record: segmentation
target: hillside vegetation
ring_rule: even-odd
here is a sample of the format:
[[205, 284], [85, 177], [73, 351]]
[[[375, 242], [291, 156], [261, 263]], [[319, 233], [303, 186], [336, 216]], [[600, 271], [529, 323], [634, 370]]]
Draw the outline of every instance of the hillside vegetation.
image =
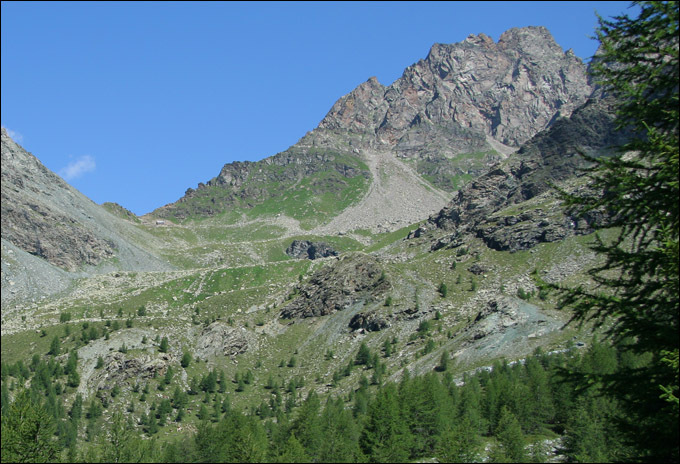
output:
[[[96, 205], [53, 175], [3, 131], [2, 348], [2, 462], [539, 462], [678, 461], [677, 96], [677, 2], [643, 2], [641, 19], [620, 18], [597, 29], [603, 44], [596, 75], [603, 81], [592, 86], [581, 61], [557, 45], [545, 28], [511, 29], [497, 43], [481, 33], [455, 45], [438, 44], [389, 88], [372, 78], [338, 101], [317, 128], [288, 150], [258, 162], [230, 163], [215, 178], [188, 190], [180, 200], [139, 218], [115, 203]], [[626, 99], [635, 97], [635, 107], [654, 118], [640, 121]], [[642, 92], [628, 94], [630, 82], [642, 83]], [[660, 41], [662, 49], [635, 48]], [[620, 83], [632, 68], [636, 79]], [[466, 111], [450, 113], [456, 102]]]

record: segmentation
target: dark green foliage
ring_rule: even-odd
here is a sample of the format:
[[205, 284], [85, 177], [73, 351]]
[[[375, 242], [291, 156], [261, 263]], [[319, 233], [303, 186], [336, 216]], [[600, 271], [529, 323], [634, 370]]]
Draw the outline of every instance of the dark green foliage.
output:
[[533, 297], [533, 292], [528, 292], [523, 289], [524, 288], [518, 287], [517, 291], [517, 295], [520, 299], [527, 300], [528, 300]]
[[405, 462], [409, 456], [409, 449], [411, 442], [411, 437], [403, 414], [399, 407], [396, 387], [392, 384], [388, 384], [377, 392], [375, 400], [369, 405], [365, 427], [362, 433], [360, 442], [363, 452], [372, 457], [373, 462]]
[[54, 336], [51, 342], [49, 353], [49, 354], [53, 356], [57, 356], [60, 354], [61, 350], [61, 344], [60, 340], [58, 336]]
[[452, 428], [444, 431], [440, 436], [437, 442], [436, 449], [436, 456], [440, 462], [458, 462], [462, 463], [473, 462], [478, 462], [481, 450], [481, 437], [476, 431], [467, 413], [460, 420], [456, 421]]
[[316, 462], [361, 462], [363, 456], [359, 446], [360, 430], [351, 412], [345, 409], [343, 401], [339, 399], [328, 401], [320, 417], [322, 439], [316, 458]]
[[202, 391], [206, 392], [215, 393], [217, 386], [217, 375], [216, 371], [212, 370], [205, 376], [204, 376], [200, 383], [200, 387]]
[[388, 339], [385, 339], [384, 343], [383, 344], [383, 353], [385, 358], [389, 358], [391, 356], [392, 352], [392, 345]]
[[2, 418], [1, 448], [2, 462], [50, 462], [54, 460], [58, 450], [56, 441], [53, 436], [55, 429], [55, 424], [51, 415], [33, 398], [28, 390], [21, 390], [17, 394], [8, 411]]
[[294, 433], [292, 433], [281, 450], [280, 454], [277, 455], [275, 462], [282, 463], [312, 463], [311, 459], [307, 454], [305, 448], [296, 437]]
[[428, 335], [432, 327], [432, 322], [429, 320], [424, 320], [422, 321], [421, 321], [417, 330], [418, 334], [423, 338]]
[[100, 400], [96, 398], [91, 398], [89, 406], [87, 412], [87, 419], [92, 420], [99, 418], [102, 414], [103, 410], [102, 405]]
[[218, 388], [219, 393], [224, 393], [226, 392], [227, 382], [226, 376], [223, 370], [220, 370], [218, 379], [218, 383], [219, 387]]
[[450, 363], [450, 359], [448, 351], [444, 350], [441, 355], [439, 364], [436, 368], [436, 370], [440, 372], [444, 372], [448, 370]]
[[362, 342], [358, 352], [355, 359], [355, 364], [360, 365], [367, 365], [370, 363], [372, 354], [365, 342]]
[[448, 293], [448, 289], [445, 283], [442, 282], [439, 286], [438, 288], [438, 292], [439, 292], [441, 297], [445, 299]]
[[192, 358], [191, 354], [187, 351], [185, 351], [181, 359], [180, 363], [183, 368], [187, 368], [190, 364], [192, 360]]
[[[588, 171], [594, 195], [564, 195], [567, 206], [573, 214], [587, 215], [595, 211], [609, 211], [611, 220], [600, 228], [617, 228], [619, 234], [611, 241], [598, 236], [591, 248], [604, 257], [604, 263], [590, 272], [597, 289], [555, 287], [561, 292], [561, 304], [574, 310], [573, 320], [579, 322], [592, 321], [598, 326], [606, 326], [608, 334], [619, 344], [619, 348], [635, 354], [649, 353], [652, 361], [643, 367], [620, 369], [617, 375], [603, 373], [597, 379], [605, 384], [607, 393], [625, 401], [628, 418], [626, 425], [630, 438], [640, 450], [639, 460], [678, 461], [678, 356], [679, 306], [678, 239], [679, 235], [678, 86], [678, 2], [640, 2], [641, 12], [638, 18], [620, 16], [608, 21], [601, 18], [597, 33], [602, 52], [593, 61], [594, 74], [605, 90], [617, 98], [617, 126], [631, 135], [629, 141], [620, 148], [618, 157], [590, 159], [594, 166]], [[626, 344], [620, 342], [632, 336]]]
[[77, 371], [77, 369], [73, 369], [68, 375], [67, 384], [70, 387], [75, 388], [79, 386], [80, 384], [80, 377]]
[[[465, 376], [463, 386], [455, 386], [452, 377], [435, 373], [413, 378], [406, 374], [398, 386], [392, 383], [381, 384], [387, 368], [379, 356], [365, 349], [367, 364], [373, 368], [372, 384], [362, 373], [357, 391], [351, 391], [348, 398], [329, 399], [323, 408], [316, 393], [311, 391], [299, 407], [296, 394], [305, 383], [302, 375], [289, 379], [286, 399], [277, 391], [247, 415], [231, 409], [228, 396], [209, 391], [212, 378], [223, 377], [213, 369], [200, 380], [194, 377], [190, 382], [207, 388], [196, 417], [205, 424], [184, 447], [183, 460], [211, 461], [215, 459], [262, 460], [291, 459], [293, 455], [312, 462], [417, 461], [435, 456], [441, 461], [465, 461], [485, 459], [481, 440], [492, 441], [490, 460], [506, 461], [539, 458], [542, 447], [537, 445], [530, 454], [525, 445], [525, 433], [540, 437], [549, 429], [560, 434], [567, 430], [564, 453], [568, 460], [594, 460], [623, 461], [635, 455], [617, 425], [626, 417], [620, 401], [601, 395], [606, 385], [597, 380], [602, 373], [614, 374], [625, 367], [645, 365], [650, 359], [631, 357], [628, 352], [593, 340], [588, 350], [547, 356], [539, 352], [521, 363], [496, 362], [491, 372], [483, 371], [474, 376]], [[139, 429], [113, 420], [117, 433], [132, 438], [119, 447], [132, 459], [154, 460], [151, 454], [158, 446], [157, 433], [169, 420], [184, 422], [189, 396], [177, 385], [171, 397], [152, 403], [147, 414], [142, 410], [138, 422], [151, 439], [139, 442]], [[82, 455], [89, 461], [116, 459], [116, 450], [100, 443], [104, 422], [100, 418], [106, 407], [110, 414], [109, 398], [116, 396], [114, 387], [110, 396], [100, 391], [88, 401], [85, 438], [93, 444]], [[44, 409], [49, 418], [65, 418], [63, 405], [49, 377], [58, 364], [53, 361], [46, 363], [38, 357], [33, 363], [32, 394], [36, 405], [44, 398]], [[77, 396], [69, 412], [70, 420], [58, 422], [55, 438], [58, 449], [67, 448], [72, 457], [77, 443], [77, 432], [83, 407], [81, 397]], [[6, 382], [22, 372], [22, 364], [5, 365], [6, 377], [3, 387], [3, 406], [9, 393]], [[592, 379], [591, 388], [584, 388], [576, 376], [563, 376], [567, 370]], [[250, 372], [235, 377], [244, 388]], [[439, 364], [445, 364], [449, 356], [443, 353]], [[128, 413], [134, 415], [136, 407], [128, 407]], [[236, 424], [246, 430], [233, 431]], [[268, 422], [269, 417], [276, 417], [276, 422]]]
[[111, 424], [107, 429], [105, 433], [99, 433], [95, 441], [95, 446], [89, 449], [85, 456], [85, 461], [90, 462], [144, 462], [153, 461], [155, 443], [142, 439], [129, 421], [127, 421], [121, 413], [118, 412], [112, 415]]
[[167, 337], [163, 337], [160, 342], [159, 347], [159, 351], [162, 353], [167, 353], [169, 346], [168, 338]]
[[258, 462], [264, 462], [267, 455], [268, 447], [267, 437], [264, 429], [256, 417], [239, 414], [231, 414], [215, 425], [203, 424], [199, 429], [195, 437], [195, 447], [199, 462], [237, 462], [241, 463]]
[[498, 425], [496, 435], [498, 441], [495, 449], [493, 449], [490, 455], [491, 462], [517, 462], [522, 463], [528, 461], [528, 455], [525, 449], [526, 442], [521, 428], [514, 414], [508, 408], [504, 406], [501, 411]]
[[426, 345], [423, 350], [423, 354], [428, 354], [433, 351], [436, 347], [436, 345], [433, 339], [429, 338], [426, 344]]
[[81, 394], [77, 394], [75, 398], [71, 408], [69, 412], [69, 415], [74, 422], [76, 422], [80, 420], [82, 416], [82, 408], [83, 402]]

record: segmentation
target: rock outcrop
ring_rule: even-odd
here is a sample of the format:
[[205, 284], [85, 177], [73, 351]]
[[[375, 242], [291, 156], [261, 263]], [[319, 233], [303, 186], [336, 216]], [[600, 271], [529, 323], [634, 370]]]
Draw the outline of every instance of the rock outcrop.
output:
[[214, 322], [203, 329], [197, 340], [194, 352], [195, 356], [204, 359], [214, 356], [227, 356], [232, 358], [247, 351], [249, 346], [248, 339], [244, 331], [237, 328], [230, 327], [220, 322]]
[[[548, 129], [538, 134], [524, 145], [512, 158], [500, 164], [459, 191], [449, 205], [433, 216], [419, 229], [409, 235], [412, 239], [435, 229], [455, 232], [433, 243], [433, 249], [461, 244], [457, 238], [467, 233], [481, 237], [489, 247], [499, 250], [517, 251], [530, 248], [541, 242], [560, 240], [570, 235], [591, 233], [593, 225], [602, 224], [606, 219], [606, 213], [595, 211], [580, 219], [565, 214], [558, 201], [557, 194], [550, 186], [574, 177], [588, 163], [579, 153], [595, 157], [613, 153], [614, 147], [623, 143], [627, 136], [625, 132], [615, 131], [613, 101], [609, 98], [602, 99], [596, 96], [577, 109], [570, 117], [558, 120]], [[540, 203], [548, 206], [540, 207], [526, 206], [522, 212], [512, 215], [494, 215], [505, 208], [538, 198], [539, 194], [543, 196]]]
[[2, 162], [1, 218], [2, 230], [2, 237], [25, 251], [45, 259], [56, 266], [72, 271], [84, 264], [97, 265], [104, 259], [114, 256], [114, 243], [94, 233], [66, 212], [60, 210], [48, 201], [49, 197], [40, 195], [47, 190], [50, 194], [60, 188], [65, 195], [72, 195], [70, 188], [63, 180], [46, 168], [31, 154], [25, 151], [11, 139], [3, 127], [1, 136]]
[[308, 281], [299, 285], [296, 289], [297, 296], [281, 310], [281, 317], [286, 318], [324, 316], [343, 309], [350, 305], [363, 300], [367, 302], [374, 301], [385, 293], [391, 287], [382, 268], [376, 259], [370, 255], [357, 254], [346, 256], [314, 273]]
[[325, 243], [321, 242], [313, 242], [305, 240], [294, 240], [288, 247], [285, 252], [289, 256], [296, 259], [308, 259], [312, 260], [326, 257], [337, 256], [338, 252]]
[[349, 326], [352, 330], [379, 331], [385, 329], [391, 325], [375, 311], [370, 312], [355, 314], [350, 321]]

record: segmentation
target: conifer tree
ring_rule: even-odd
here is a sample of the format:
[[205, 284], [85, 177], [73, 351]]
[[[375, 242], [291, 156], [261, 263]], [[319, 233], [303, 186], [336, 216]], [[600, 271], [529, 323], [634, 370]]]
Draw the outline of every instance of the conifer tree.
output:
[[60, 340], [58, 336], [54, 336], [51, 342], [49, 353], [49, 354], [53, 356], [57, 356], [59, 355], [61, 351], [61, 347]]
[[411, 438], [408, 427], [400, 410], [396, 389], [393, 384], [387, 384], [377, 392], [376, 396], [369, 406], [366, 424], [361, 437], [361, 445], [365, 454], [374, 462], [405, 462], [409, 457]]
[[525, 438], [518, 421], [514, 414], [508, 408], [504, 406], [501, 410], [500, 418], [496, 432], [497, 444], [497, 448], [490, 457], [492, 462], [501, 462], [507, 460], [510, 462], [518, 462], [520, 463], [528, 461], [528, 454], [525, 449]]
[[296, 437], [294, 433], [292, 433], [283, 447], [280, 453], [275, 460], [275, 462], [282, 463], [312, 463], [311, 459], [307, 454], [304, 447]]
[[169, 348], [169, 342], [167, 337], [163, 337], [160, 342], [159, 347], [159, 351], [162, 353], [167, 353]]
[[355, 359], [355, 364], [360, 365], [366, 365], [370, 363], [371, 359], [371, 353], [368, 347], [365, 342], [362, 342], [358, 352]]
[[[610, 240], [597, 236], [593, 249], [605, 258], [604, 263], [590, 272], [598, 287], [594, 291], [584, 288], [562, 288], [562, 304], [573, 309], [575, 322], [593, 321], [600, 326], [607, 324], [607, 333], [624, 349], [638, 354], [647, 353], [653, 358], [645, 368], [621, 370], [615, 375], [602, 376], [608, 392], [626, 400], [625, 404], [628, 409], [630, 438], [638, 443], [641, 459], [678, 461], [678, 370], [679, 290], [678, 263], [679, 211], [678, 64], [678, 2], [636, 2], [641, 11], [637, 19], [624, 15], [609, 20], [600, 19], [597, 34], [601, 47], [593, 62], [592, 68], [604, 91], [617, 99], [617, 126], [631, 134], [630, 141], [620, 147], [619, 154], [611, 158], [589, 159], [595, 165], [588, 171], [595, 195], [565, 195], [568, 208], [583, 215], [599, 210], [607, 211], [612, 220], [601, 228], [617, 228], [616, 238]], [[630, 336], [633, 342], [623, 345], [619, 343]]]
[[441, 355], [439, 364], [436, 368], [436, 370], [440, 372], [444, 372], [448, 370], [450, 362], [450, 359], [448, 351], [444, 350]]
[[323, 439], [321, 432], [320, 410], [321, 408], [320, 401], [317, 394], [312, 390], [297, 411], [297, 415], [291, 425], [291, 431], [305, 448], [309, 456], [314, 459], [318, 453]]
[[440, 436], [437, 442], [436, 453], [439, 462], [456, 462], [465, 463], [478, 461], [481, 448], [481, 438], [477, 433], [468, 415], [466, 414], [450, 428], [444, 431]]
[[187, 368], [190, 364], [192, 360], [192, 358], [191, 354], [187, 351], [185, 351], [181, 359], [180, 363], [183, 368]]
[[1, 446], [2, 462], [50, 462], [55, 459], [57, 451], [57, 443], [53, 436], [55, 428], [53, 419], [40, 404], [35, 402], [28, 390], [20, 390], [9, 408], [8, 413], [2, 417]]

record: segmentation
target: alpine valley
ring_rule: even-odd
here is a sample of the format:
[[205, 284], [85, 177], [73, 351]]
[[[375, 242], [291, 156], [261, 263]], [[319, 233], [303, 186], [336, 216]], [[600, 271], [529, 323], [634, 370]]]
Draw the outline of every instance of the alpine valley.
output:
[[[589, 248], [594, 228], [609, 219], [603, 211], [572, 218], [563, 207], [557, 189], [574, 192], [589, 188], [580, 172], [587, 164], [583, 155], [606, 156], [626, 140], [626, 133], [614, 131], [614, 101], [590, 80], [588, 66], [570, 51], [564, 52], [544, 27], [508, 29], [496, 42], [482, 33], [457, 44], [438, 44], [387, 87], [372, 77], [335, 103], [320, 124], [285, 151], [259, 161], [227, 163], [215, 177], [186, 190], [185, 196], [140, 218], [114, 202], [97, 205], [46, 168], [2, 130], [2, 338], [3, 390], [37, 382], [31, 373], [41, 364], [56, 370], [58, 407], [71, 412], [79, 401], [88, 412], [73, 432], [78, 448], [62, 455], [85, 460], [100, 430], [113, 430], [122, 416], [136, 437], [156, 437], [158, 446], [191, 437], [231, 410], [269, 424], [290, 421], [296, 431], [278, 453], [291, 452], [297, 440], [308, 446], [298, 424], [314, 397], [328, 410], [336, 401], [362, 419], [358, 392], [379, 395], [380, 388], [412, 378], [436, 377], [441, 385], [461, 386], [472, 373], [521, 364], [534, 353], [586, 352], [591, 346], [592, 328], [567, 324], [572, 313], [559, 307], [557, 295], [538, 287], [538, 282], [590, 285], [587, 271], [601, 259]], [[529, 431], [549, 456], [559, 452], [562, 426]], [[426, 459], [436, 455], [437, 446], [423, 439], [420, 451], [380, 459]], [[171, 411], [157, 412], [172, 397]]]

